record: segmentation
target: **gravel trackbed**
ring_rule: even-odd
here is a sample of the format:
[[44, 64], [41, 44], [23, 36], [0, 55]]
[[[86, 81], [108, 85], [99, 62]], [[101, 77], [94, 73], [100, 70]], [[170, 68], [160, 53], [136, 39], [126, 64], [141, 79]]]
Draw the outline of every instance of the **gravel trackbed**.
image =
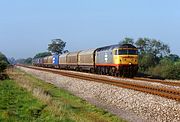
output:
[[22, 67], [17, 67], [24, 71], [37, 77], [45, 81], [53, 84], [61, 88], [65, 89], [69, 91], [73, 94], [82, 98], [99, 107], [103, 108], [108, 111], [121, 117], [128, 121], [133, 122], [179, 122], [180, 120], [180, 102], [178, 101], [168, 99], [164, 98], [154, 95], [144, 93], [137, 91], [122, 88], [110, 85], [95, 82], [73, 78], [63, 76], [56, 74], [26, 68]]

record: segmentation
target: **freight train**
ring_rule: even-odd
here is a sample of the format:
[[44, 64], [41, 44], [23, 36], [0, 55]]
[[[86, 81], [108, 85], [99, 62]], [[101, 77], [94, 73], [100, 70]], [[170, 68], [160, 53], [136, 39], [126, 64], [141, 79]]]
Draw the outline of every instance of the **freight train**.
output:
[[138, 68], [138, 49], [134, 46], [130, 44], [119, 44], [115, 45], [112, 45], [98, 48], [94, 49], [85, 50], [74, 52], [70, 52], [59, 55], [54, 54], [54, 55], [41, 58], [33, 59], [33, 65], [36, 66], [52, 68], [56, 68], [70, 70], [83, 71], [87, 71], [93, 73], [101, 74], [104, 75], [108, 75], [126, 77], [133, 77], [137, 74]]

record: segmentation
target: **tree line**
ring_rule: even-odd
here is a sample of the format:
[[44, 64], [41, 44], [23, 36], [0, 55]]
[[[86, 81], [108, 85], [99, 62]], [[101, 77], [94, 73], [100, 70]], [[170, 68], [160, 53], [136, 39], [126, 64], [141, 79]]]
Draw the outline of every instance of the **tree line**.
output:
[[[120, 41], [119, 44], [124, 44], [124, 43], [128, 44], [132, 44], [136, 46], [138, 48], [139, 52], [139, 74], [141, 74], [150, 75], [154, 77], [158, 77], [172, 79], [180, 79], [180, 58], [179, 56], [175, 54], [171, 54], [171, 51], [169, 45], [166, 44], [161, 41], [156, 39], [144, 38], [140, 38], [136, 40], [127, 37]], [[53, 39], [49, 45], [48, 46], [48, 52], [42, 52], [38, 53], [32, 58], [30, 57], [26, 59], [21, 59], [17, 60], [18, 63], [29, 64], [31, 64], [32, 63], [32, 59], [44, 57], [49, 56], [53, 54], [60, 54], [68, 52], [68, 50], [65, 50], [66, 42], [65, 42], [60, 39]]]
[[68, 52], [69, 51], [64, 49], [66, 45], [66, 42], [62, 41], [64, 40], [58, 39], [53, 39], [49, 45], [48, 43], [48, 49], [47, 47], [48, 52], [43, 52], [37, 53], [32, 59], [31, 57], [24, 59], [20, 59], [16, 60], [17, 63], [30, 65], [32, 64], [32, 60], [38, 58], [46, 57], [47, 56], [51, 56], [53, 54], [60, 54]]

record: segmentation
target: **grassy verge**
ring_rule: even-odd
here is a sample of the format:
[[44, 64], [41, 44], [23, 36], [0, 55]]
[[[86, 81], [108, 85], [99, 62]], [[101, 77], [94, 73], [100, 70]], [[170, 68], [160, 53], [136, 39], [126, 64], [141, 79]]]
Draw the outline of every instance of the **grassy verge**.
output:
[[39, 101], [29, 93], [25, 90], [21, 88], [12, 80], [3, 80], [5, 81], [0, 81], [0, 117], [0, 121], [7, 121], [11, 122], [16, 121], [27, 121], [25, 120], [31, 121], [36, 120], [36, 119], [38, 115], [38, 110], [39, 110], [44, 107], [45, 107], [45, 103], [44, 105], [41, 101]]
[[71, 122], [113, 122], [111, 121], [118, 122], [123, 122], [125, 121], [103, 110], [98, 108], [75, 96], [70, 93], [51, 84], [45, 82], [23, 72], [19, 70], [15, 70], [12, 72], [8, 72], [12, 80], [0, 81], [0, 98], [4, 98], [0, 102], [1, 103], [0, 108], [0, 121], [12, 121], [10, 120], [19, 121], [50, 121]]

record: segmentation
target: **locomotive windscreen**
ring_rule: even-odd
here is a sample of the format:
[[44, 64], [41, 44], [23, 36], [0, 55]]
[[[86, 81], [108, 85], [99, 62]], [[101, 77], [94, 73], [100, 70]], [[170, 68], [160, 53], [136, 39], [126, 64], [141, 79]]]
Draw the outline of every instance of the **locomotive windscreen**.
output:
[[137, 55], [138, 53], [138, 51], [136, 50], [132, 50], [125, 49], [121, 50], [116, 50], [115, 55]]

